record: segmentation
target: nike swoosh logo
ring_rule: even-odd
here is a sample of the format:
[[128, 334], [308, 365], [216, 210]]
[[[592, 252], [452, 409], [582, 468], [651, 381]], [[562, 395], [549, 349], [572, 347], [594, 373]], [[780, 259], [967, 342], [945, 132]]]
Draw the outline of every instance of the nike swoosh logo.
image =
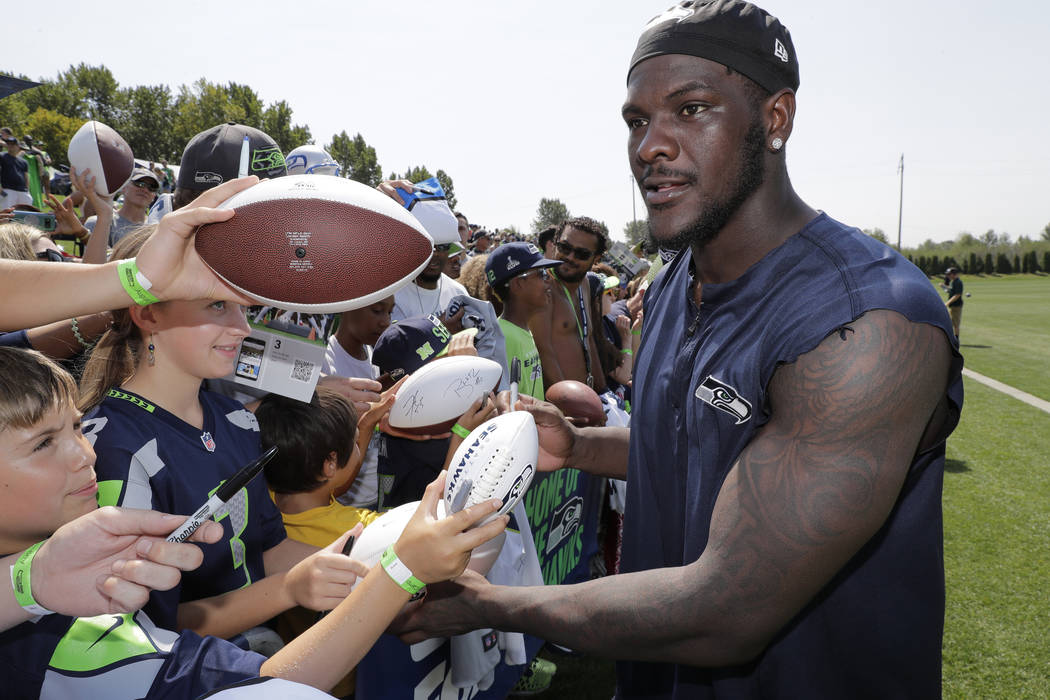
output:
[[94, 641], [88, 648], [89, 650], [101, 641], [112, 632], [124, 623], [124, 617], [114, 616], [115, 622]]

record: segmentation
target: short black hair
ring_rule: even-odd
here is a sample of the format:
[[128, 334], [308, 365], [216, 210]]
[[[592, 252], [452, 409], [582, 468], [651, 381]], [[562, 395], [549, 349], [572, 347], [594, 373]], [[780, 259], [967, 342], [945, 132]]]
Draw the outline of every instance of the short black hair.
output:
[[489, 285], [492, 291], [499, 300], [505, 304], [506, 304], [509, 298], [509, 289], [510, 281], [514, 278], [510, 278], [499, 283], [493, 284], [490, 281]]
[[559, 229], [555, 226], [550, 226], [537, 234], [537, 245], [541, 250], [545, 249], [547, 243], [553, 241]]
[[598, 240], [598, 247], [595, 253], [595, 259], [600, 258], [608, 248], [608, 233], [605, 225], [592, 218], [584, 216], [570, 218], [564, 221], [558, 226], [555, 240], [560, 240], [565, 230], [569, 227], [575, 228], [595, 236]]
[[323, 467], [330, 454], [335, 453], [339, 466], [344, 465], [353, 453], [357, 430], [357, 416], [353, 405], [340, 394], [322, 387], [317, 389], [309, 403], [273, 394], [267, 395], [261, 402], [255, 414], [260, 426], [262, 444], [267, 447], [277, 445], [278, 453], [263, 469], [271, 489], [276, 493], [286, 494], [310, 492], [324, 485]]

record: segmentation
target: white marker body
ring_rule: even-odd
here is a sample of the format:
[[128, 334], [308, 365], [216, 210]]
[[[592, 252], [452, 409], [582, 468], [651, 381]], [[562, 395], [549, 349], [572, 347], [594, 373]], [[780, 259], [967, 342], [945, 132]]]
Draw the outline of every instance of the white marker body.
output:
[[249, 174], [250, 141], [249, 136], [245, 134], [242, 145], [239, 164], [238, 177], [243, 177]]

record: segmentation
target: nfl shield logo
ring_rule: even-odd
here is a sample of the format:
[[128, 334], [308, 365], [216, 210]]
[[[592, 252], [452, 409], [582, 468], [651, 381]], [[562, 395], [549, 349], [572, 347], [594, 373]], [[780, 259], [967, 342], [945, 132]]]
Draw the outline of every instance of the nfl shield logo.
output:
[[204, 432], [201, 436], [201, 440], [205, 447], [209, 452], [214, 452], [216, 448], [215, 442], [210, 432]]

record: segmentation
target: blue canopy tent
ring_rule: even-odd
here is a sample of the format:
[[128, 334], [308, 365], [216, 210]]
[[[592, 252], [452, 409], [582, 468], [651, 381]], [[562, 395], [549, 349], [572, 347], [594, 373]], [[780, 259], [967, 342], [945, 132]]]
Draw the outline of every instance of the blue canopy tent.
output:
[[32, 88], [40, 85], [41, 83], [3, 75], [0, 75], [0, 99], [16, 93], [26, 89]]

